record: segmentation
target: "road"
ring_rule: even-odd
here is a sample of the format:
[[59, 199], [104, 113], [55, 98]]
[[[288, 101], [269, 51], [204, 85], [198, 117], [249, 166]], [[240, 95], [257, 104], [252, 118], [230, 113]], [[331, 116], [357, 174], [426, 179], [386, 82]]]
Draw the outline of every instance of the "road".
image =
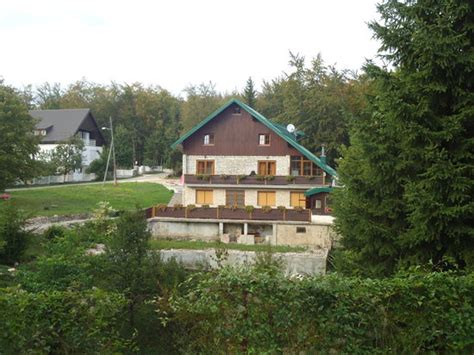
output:
[[[177, 178], [167, 178], [168, 173], [161, 173], [159, 174], [146, 174], [132, 178], [120, 180], [118, 180], [118, 183], [139, 182], [146, 182], [157, 183], [162, 185], [176, 193], [182, 193], [182, 186]], [[6, 192], [21, 191], [35, 189], [39, 189], [60, 188], [70, 186], [77, 186], [92, 185], [101, 184], [104, 182], [85, 182], [87, 183], [71, 184], [45, 185], [30, 187], [15, 188], [7, 189]], [[106, 184], [110, 184], [114, 181], [106, 181]]]

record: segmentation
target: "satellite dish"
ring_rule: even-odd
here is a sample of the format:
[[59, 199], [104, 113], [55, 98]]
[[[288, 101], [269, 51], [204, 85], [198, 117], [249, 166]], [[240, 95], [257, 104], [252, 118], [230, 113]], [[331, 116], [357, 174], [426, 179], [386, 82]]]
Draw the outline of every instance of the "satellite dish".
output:
[[292, 124], [288, 124], [286, 128], [289, 133], [293, 133], [295, 130], [296, 129], [294, 125]]

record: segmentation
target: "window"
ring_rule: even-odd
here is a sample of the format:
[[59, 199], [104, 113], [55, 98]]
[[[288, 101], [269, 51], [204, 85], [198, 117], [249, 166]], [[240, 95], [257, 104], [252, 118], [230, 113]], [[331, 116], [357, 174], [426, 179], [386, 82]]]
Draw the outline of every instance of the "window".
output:
[[245, 191], [241, 190], [226, 190], [226, 206], [239, 207], [243, 207], [245, 204]]
[[233, 109], [233, 114], [241, 114], [241, 108], [239, 106], [235, 106]]
[[213, 133], [209, 133], [204, 135], [204, 140], [203, 144], [206, 145], [214, 145], [214, 135]]
[[258, 164], [258, 175], [266, 176], [267, 175], [276, 175], [276, 162], [274, 161], [259, 161]]
[[306, 227], [296, 227], [296, 233], [306, 233]]
[[305, 208], [306, 206], [306, 199], [303, 192], [291, 192], [290, 195], [290, 205], [293, 207], [301, 207]]
[[260, 206], [275, 206], [276, 204], [276, 193], [273, 191], [269, 192], [265, 191], [258, 191], [257, 200], [257, 204]]
[[213, 190], [196, 190], [196, 204], [213, 204]]
[[322, 201], [318, 199], [316, 200], [315, 201], [315, 208], [317, 209], [321, 209], [322, 207]]
[[259, 134], [259, 145], [270, 145], [270, 135], [268, 134]]
[[301, 156], [292, 156], [290, 162], [290, 174], [293, 176], [323, 176], [323, 170], [317, 166], [311, 161]]
[[198, 160], [197, 163], [196, 170], [196, 174], [201, 175], [214, 175], [214, 161], [212, 160]]

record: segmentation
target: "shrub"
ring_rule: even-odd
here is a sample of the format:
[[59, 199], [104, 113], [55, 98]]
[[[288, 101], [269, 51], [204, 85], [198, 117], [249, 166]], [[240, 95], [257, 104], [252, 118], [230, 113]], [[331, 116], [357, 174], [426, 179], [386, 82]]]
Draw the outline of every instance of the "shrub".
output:
[[25, 230], [26, 217], [11, 203], [7, 201], [0, 214], [0, 263], [12, 265], [20, 260], [26, 249], [28, 240], [30, 233]]
[[295, 180], [295, 176], [291, 175], [287, 176], [286, 175], [286, 180], [287, 182], [291, 182]]
[[43, 232], [43, 235], [45, 239], [50, 240], [54, 239], [58, 237], [64, 237], [65, 233], [65, 228], [61, 226], [57, 225], [53, 225], [51, 226]]
[[250, 268], [237, 269], [225, 268], [220, 271], [206, 274], [184, 294], [173, 296], [170, 307], [173, 312], [166, 317], [176, 322], [177, 336], [183, 352], [194, 353], [473, 353], [474, 346], [474, 275], [458, 276], [448, 273], [401, 276], [395, 278], [374, 280], [370, 279], [350, 278], [333, 275], [295, 280], [289, 280], [272, 268], [267, 271], [263, 268], [258, 272]]
[[4, 354], [19, 354], [34, 353], [38, 354], [95, 353], [118, 353], [128, 350], [127, 342], [120, 338], [117, 326], [118, 320], [121, 316], [125, 301], [122, 296], [114, 293], [107, 293], [98, 289], [84, 292], [72, 291], [48, 291], [37, 293], [31, 293], [15, 288], [0, 289], [0, 313], [2, 317], [0, 324], [0, 348]]
[[196, 209], [196, 205], [192, 204], [188, 205], [187, 205], [186, 209], [189, 211], [194, 211], [192, 210]]
[[261, 208], [262, 212], [267, 213], [271, 212], [272, 211], [272, 207], [270, 206], [264, 206]]
[[252, 213], [254, 210], [255, 209], [254, 206], [250, 205], [246, 205], [248, 206], [245, 206], [245, 211], [248, 213]]

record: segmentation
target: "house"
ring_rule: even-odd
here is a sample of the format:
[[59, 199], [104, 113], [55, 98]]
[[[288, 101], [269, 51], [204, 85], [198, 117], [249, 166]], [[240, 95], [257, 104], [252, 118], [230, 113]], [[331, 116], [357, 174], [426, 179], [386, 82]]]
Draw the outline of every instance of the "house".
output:
[[324, 156], [317, 157], [298, 142], [304, 135], [291, 125], [287, 126], [273, 122], [239, 100], [233, 99], [199, 123], [175, 142], [172, 147], [182, 146], [183, 158], [182, 168], [184, 177], [183, 205], [208, 205], [212, 207], [223, 206], [242, 207], [250, 205], [259, 208], [277, 207], [289, 209], [311, 209], [314, 214], [327, 214], [330, 210], [328, 205], [330, 192], [337, 176], [336, 171], [327, 164]]
[[91, 162], [99, 157], [102, 151], [102, 147], [105, 142], [104, 138], [90, 109], [54, 109], [52, 110], [32, 110], [28, 112], [32, 117], [38, 120], [35, 130], [35, 135], [41, 136], [40, 148], [40, 152], [50, 152], [55, 149], [57, 145], [69, 139], [74, 136], [80, 137], [84, 142], [84, 148], [82, 156], [82, 164], [85, 169]]

